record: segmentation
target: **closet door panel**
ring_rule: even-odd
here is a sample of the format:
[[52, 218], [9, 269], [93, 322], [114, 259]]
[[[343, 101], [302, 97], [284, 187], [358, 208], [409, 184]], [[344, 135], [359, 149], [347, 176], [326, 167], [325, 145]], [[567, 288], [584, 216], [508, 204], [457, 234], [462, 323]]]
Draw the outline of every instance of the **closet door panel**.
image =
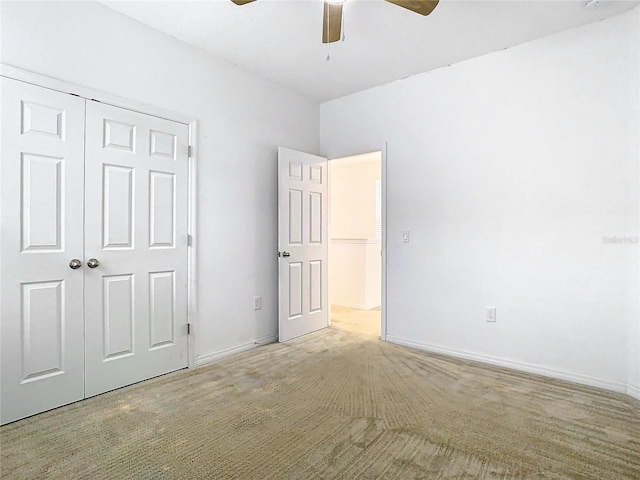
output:
[[87, 259], [95, 258], [100, 265], [85, 271], [86, 359], [86, 393], [90, 396], [182, 368], [187, 367], [187, 266], [188, 126], [163, 119], [95, 102], [88, 102], [86, 130], [86, 193], [85, 242]]
[[84, 394], [83, 268], [71, 269], [69, 264], [72, 259], [83, 260], [84, 117], [85, 99], [1, 77], [1, 123], [0, 202], [2, 225], [0, 241], [1, 409], [1, 424], [82, 399]]

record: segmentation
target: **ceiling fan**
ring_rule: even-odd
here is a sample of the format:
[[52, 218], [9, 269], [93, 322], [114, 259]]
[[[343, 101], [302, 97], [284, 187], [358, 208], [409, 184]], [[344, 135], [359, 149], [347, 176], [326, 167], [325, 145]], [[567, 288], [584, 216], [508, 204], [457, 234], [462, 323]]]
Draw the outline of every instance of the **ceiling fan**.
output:
[[[324, 1], [323, 26], [323, 32], [322, 43], [330, 43], [338, 41], [341, 37], [342, 21], [342, 12], [344, 0]], [[424, 16], [429, 15], [435, 8], [440, 0], [384, 0]], [[237, 5], [244, 5], [253, 2], [257, 0], [230, 0]]]

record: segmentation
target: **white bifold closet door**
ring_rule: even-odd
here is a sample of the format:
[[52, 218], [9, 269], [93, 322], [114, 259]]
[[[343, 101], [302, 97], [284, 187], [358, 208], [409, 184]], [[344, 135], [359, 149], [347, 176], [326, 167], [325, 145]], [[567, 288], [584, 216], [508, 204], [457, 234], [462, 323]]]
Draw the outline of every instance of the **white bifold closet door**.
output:
[[85, 101], [79, 98], [26, 84], [1, 77], [0, 81], [1, 107], [0, 206], [0, 308], [1, 364], [0, 421], [4, 423], [81, 399], [84, 395], [84, 356], [83, 271], [69, 268], [70, 259], [83, 259], [84, 117]]
[[85, 397], [94, 395], [187, 366], [187, 244], [188, 126], [167, 120], [95, 102], [87, 101], [85, 161], [85, 259], [97, 259], [99, 265], [93, 269], [88, 262], [85, 271], [86, 366]]
[[98, 260], [99, 266], [85, 268], [86, 369], [85, 394], [90, 396], [187, 366], [187, 232], [188, 126], [163, 119], [95, 102], [88, 100], [86, 114], [85, 191], [85, 258]]
[[1, 216], [0, 257], [1, 368], [0, 419], [2, 424], [187, 366], [187, 240], [188, 126], [182, 124], [110, 106], [2, 77], [2, 141], [0, 169], [0, 212]]

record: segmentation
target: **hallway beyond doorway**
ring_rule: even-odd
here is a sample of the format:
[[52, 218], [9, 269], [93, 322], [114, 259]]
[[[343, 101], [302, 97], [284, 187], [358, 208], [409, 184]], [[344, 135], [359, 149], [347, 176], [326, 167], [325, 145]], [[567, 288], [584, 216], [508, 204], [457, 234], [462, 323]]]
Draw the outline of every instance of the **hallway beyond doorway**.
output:
[[362, 334], [369, 336], [380, 337], [381, 323], [381, 311], [380, 307], [369, 310], [363, 310], [335, 305], [331, 305], [331, 326], [335, 328], [353, 333]]

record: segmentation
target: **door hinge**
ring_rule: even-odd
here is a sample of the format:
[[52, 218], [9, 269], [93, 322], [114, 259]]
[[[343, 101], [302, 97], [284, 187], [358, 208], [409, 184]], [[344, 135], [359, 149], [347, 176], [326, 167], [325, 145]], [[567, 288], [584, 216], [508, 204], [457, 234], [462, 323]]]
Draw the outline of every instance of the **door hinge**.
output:
[[193, 240], [192, 235], [188, 234], [187, 235], [187, 246], [189, 247], [193, 246]]
[[190, 335], [191, 333], [191, 324], [189, 323], [187, 323], [187, 334]]
[[188, 147], [188, 158], [191, 158], [192, 156], [192, 147], [190, 144]]

